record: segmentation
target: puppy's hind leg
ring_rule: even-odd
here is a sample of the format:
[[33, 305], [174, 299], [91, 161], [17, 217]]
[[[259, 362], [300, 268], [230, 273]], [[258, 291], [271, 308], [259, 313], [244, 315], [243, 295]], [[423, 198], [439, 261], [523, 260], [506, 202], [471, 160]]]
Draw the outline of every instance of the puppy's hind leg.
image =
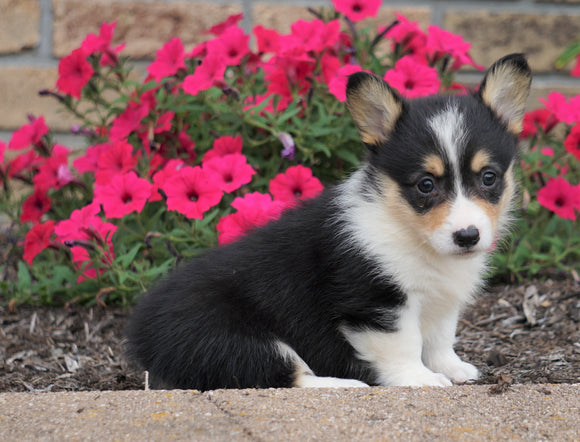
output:
[[363, 387], [369, 387], [366, 383], [353, 379], [346, 379], [331, 377], [324, 377], [316, 376], [303, 359], [288, 345], [282, 342], [277, 343], [279, 354], [283, 357], [285, 361], [290, 362], [295, 365], [295, 370], [293, 386], [304, 388], [340, 388]]

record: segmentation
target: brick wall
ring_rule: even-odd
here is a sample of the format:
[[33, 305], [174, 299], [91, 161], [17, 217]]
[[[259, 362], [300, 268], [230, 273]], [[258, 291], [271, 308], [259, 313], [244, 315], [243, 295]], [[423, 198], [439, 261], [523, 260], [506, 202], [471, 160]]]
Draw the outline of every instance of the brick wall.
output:
[[[201, 31], [235, 13], [244, 12], [243, 26], [249, 31], [255, 23], [287, 32], [290, 24], [299, 18], [310, 18], [305, 6], [329, 5], [331, 1], [317, 0], [303, 1], [257, 0], [0, 0], [0, 139], [8, 140], [11, 131], [25, 122], [27, 113], [43, 114], [52, 128], [66, 133], [75, 121], [58, 111], [58, 105], [51, 99], [38, 97], [37, 90], [55, 87], [58, 59], [77, 47], [87, 33], [96, 32], [103, 21], [117, 20], [116, 38], [128, 44], [124, 53], [140, 60], [143, 68], [161, 45], [175, 35], [181, 37], [187, 49], [200, 41]], [[508, 52], [527, 52], [535, 73], [534, 88], [529, 107], [538, 106], [537, 98], [555, 89], [572, 96], [580, 93], [580, 79], [572, 79], [564, 72], [557, 72], [553, 67], [553, 61], [565, 46], [580, 35], [580, 0], [426, 1], [383, 1], [383, 7], [374, 22], [387, 24], [393, 21], [396, 10], [425, 26], [433, 23], [460, 34], [473, 44], [472, 54], [477, 62], [486, 65]], [[475, 72], [462, 72], [460, 80], [476, 83], [481, 75]]]

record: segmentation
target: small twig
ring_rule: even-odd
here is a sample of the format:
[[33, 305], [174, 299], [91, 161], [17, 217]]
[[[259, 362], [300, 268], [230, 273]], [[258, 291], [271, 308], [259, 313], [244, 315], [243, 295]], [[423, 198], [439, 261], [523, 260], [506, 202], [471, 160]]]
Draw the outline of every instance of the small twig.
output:
[[34, 312], [32, 316], [31, 321], [29, 328], [29, 334], [33, 334], [33, 332], [34, 332], [38, 316], [37, 313], [38, 312]]
[[144, 372], [145, 378], [145, 383], [144, 387], [145, 391], [149, 391], [150, 388], [149, 383], [149, 372], [147, 371]]

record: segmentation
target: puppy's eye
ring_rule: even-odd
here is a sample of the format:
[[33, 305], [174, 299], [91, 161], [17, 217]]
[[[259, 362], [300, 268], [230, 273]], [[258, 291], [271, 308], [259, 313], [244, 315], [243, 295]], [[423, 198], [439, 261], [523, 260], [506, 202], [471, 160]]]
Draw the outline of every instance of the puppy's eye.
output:
[[435, 184], [432, 178], [424, 178], [418, 183], [417, 187], [420, 192], [424, 194], [428, 194], [434, 191], [435, 187]]
[[482, 174], [482, 184], [487, 187], [490, 187], [494, 185], [496, 181], [497, 177], [495, 173], [491, 171], [487, 171]]

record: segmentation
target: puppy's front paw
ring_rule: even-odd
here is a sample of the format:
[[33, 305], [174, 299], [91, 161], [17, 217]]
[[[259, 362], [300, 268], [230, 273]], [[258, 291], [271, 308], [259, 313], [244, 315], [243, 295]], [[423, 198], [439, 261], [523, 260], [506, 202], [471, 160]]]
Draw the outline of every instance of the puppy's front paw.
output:
[[447, 378], [451, 379], [454, 383], [464, 383], [471, 380], [475, 380], [479, 378], [480, 374], [477, 368], [471, 364], [463, 361], [454, 353], [452, 353], [433, 361], [428, 365], [433, 371], [444, 374]]
[[476, 367], [469, 363], [459, 360], [458, 359], [458, 363], [454, 366], [445, 374], [455, 383], [464, 383], [468, 381], [477, 380], [480, 376], [480, 372]]
[[407, 370], [403, 373], [399, 373], [395, 376], [391, 376], [389, 380], [384, 385], [399, 386], [407, 386], [420, 387], [424, 386], [443, 387], [451, 386], [452, 382], [443, 374], [434, 372], [424, 367], [420, 369]]

